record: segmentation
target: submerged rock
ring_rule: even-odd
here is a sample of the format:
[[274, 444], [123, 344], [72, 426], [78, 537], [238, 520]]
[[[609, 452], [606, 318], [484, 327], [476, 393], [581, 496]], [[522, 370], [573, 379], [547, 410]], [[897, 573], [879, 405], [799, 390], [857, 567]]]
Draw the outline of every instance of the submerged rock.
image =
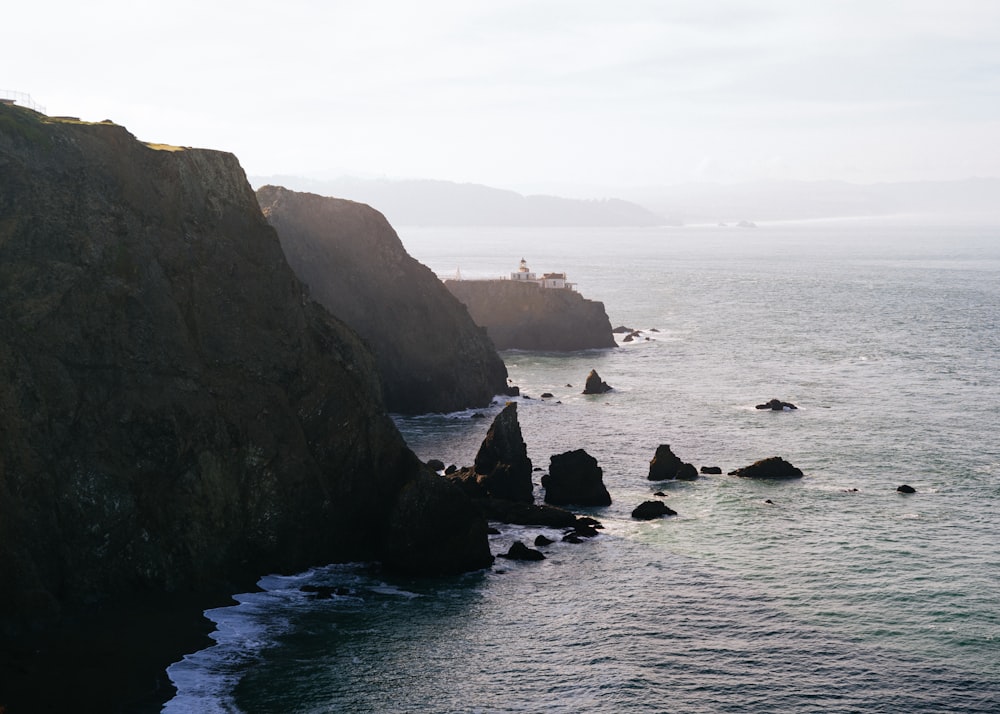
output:
[[545, 555], [537, 550], [530, 548], [520, 541], [515, 541], [510, 547], [507, 553], [498, 555], [500, 557], [513, 560], [532, 561], [538, 561], [546, 559]]
[[612, 390], [613, 388], [602, 380], [596, 370], [591, 370], [587, 377], [583, 394], [602, 394]]
[[583, 506], [606, 506], [611, 504], [611, 497], [603, 482], [603, 472], [593, 457], [581, 449], [551, 456], [549, 473], [542, 477], [542, 484], [546, 491], [545, 502], [560, 505], [573, 504]]
[[914, 487], [904, 484], [899, 486], [896, 490], [901, 493], [909, 494], [916, 493], [916, 489]]
[[701, 474], [710, 475], [719, 475], [723, 473], [721, 467], [715, 466], [703, 466], [699, 469]]
[[771, 410], [775, 411], [790, 410], [796, 410], [797, 408], [793, 403], [781, 401], [775, 398], [765, 403], [756, 405], [755, 408], [759, 410]]
[[747, 478], [768, 479], [791, 479], [803, 477], [802, 471], [780, 457], [775, 456], [758, 461], [748, 466], [733, 471], [728, 474]]
[[649, 520], [677, 514], [671, 509], [662, 502], [649, 500], [644, 502], [635, 508], [631, 514], [632, 518], [640, 520]]

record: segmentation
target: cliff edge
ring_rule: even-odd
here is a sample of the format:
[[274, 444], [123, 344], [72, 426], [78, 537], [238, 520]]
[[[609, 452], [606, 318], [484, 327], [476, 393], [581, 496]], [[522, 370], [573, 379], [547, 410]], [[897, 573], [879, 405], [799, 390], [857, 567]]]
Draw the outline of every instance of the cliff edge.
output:
[[[0, 644], [54, 625], [68, 613], [159, 593], [233, 592], [268, 572], [287, 572], [337, 560], [390, 557], [409, 564], [426, 562], [428, 573], [483, 568], [491, 562], [484, 519], [417, 462], [384, 410], [373, 356], [355, 333], [311, 300], [289, 267], [236, 158], [227, 153], [145, 145], [119, 125], [51, 119], [22, 108], [0, 105], [0, 581]], [[408, 534], [406, 542], [393, 542], [393, 533], [427, 526], [411, 503], [432, 501], [436, 529], [447, 522], [450, 540], [442, 546]]]
[[489, 338], [429, 269], [408, 255], [394, 230], [380, 213], [365, 204], [293, 191], [275, 186], [264, 186], [256, 194], [266, 218], [277, 231], [288, 262], [316, 300], [362, 335], [372, 347], [383, 384], [386, 405], [392, 411], [403, 413], [447, 412], [488, 405], [494, 396], [506, 390], [507, 371]]
[[498, 349], [516, 349], [550, 351], [569, 351], [594, 348], [610, 348], [616, 345], [609, 319], [601, 302], [586, 299], [578, 293], [568, 288], [544, 288], [537, 284], [510, 280], [446, 280], [445, 287], [465, 305], [476, 324], [483, 326]]

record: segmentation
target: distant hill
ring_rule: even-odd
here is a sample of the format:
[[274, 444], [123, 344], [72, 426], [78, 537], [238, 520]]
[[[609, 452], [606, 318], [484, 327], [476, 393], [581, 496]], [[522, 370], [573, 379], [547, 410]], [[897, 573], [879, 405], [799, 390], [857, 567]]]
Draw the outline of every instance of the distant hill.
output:
[[634, 203], [617, 199], [584, 200], [535, 195], [527, 196], [511, 191], [475, 184], [430, 180], [401, 180], [342, 178], [331, 180], [317, 180], [291, 176], [249, 177], [254, 188], [267, 184], [279, 185], [294, 190], [347, 199], [368, 204], [384, 214], [393, 226], [415, 225], [420, 226], [652, 226], [671, 224], [668, 219]]
[[652, 209], [674, 216], [686, 223], [749, 220], [789, 220], [819, 218], [875, 216], [901, 214], [976, 215], [1000, 217], [1000, 178], [974, 178], [958, 181], [857, 184], [838, 181], [768, 181], [733, 184], [695, 183], [626, 191], [619, 193]]

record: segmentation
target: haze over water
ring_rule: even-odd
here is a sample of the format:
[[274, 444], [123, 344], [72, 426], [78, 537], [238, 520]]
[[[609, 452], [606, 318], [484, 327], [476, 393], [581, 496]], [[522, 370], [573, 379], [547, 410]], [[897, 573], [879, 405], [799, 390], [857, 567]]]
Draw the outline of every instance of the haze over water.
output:
[[[534, 465], [547, 468], [549, 455], [582, 447], [599, 460], [614, 504], [591, 512], [607, 526], [601, 537], [580, 545], [554, 543], [541, 564], [498, 561], [492, 571], [441, 581], [390, 578], [363, 565], [332, 566], [296, 576], [263, 578], [264, 593], [240, 595], [241, 606], [213, 611], [219, 644], [170, 668], [179, 693], [165, 711], [408, 711], [991, 712], [1000, 708], [998, 587], [1000, 583], [1000, 442], [1000, 245], [995, 227], [872, 220], [774, 224], [752, 229], [701, 227], [661, 229], [399, 229], [408, 252], [443, 276], [500, 277], [525, 257], [536, 272], [565, 270], [586, 297], [602, 300], [613, 323], [647, 330], [645, 340], [608, 351], [560, 355], [514, 352], [504, 354], [513, 381], [531, 398], [519, 400], [519, 419]], [[407, 441], [421, 458], [470, 465], [490, 421], [469, 419], [470, 413], [398, 419]], [[806, 472], [794, 483], [762, 483], [722, 475], [669, 484], [646, 481], [649, 460], [659, 443], [668, 443], [683, 460], [728, 470], [779, 454]], [[650, 523], [632, 521], [630, 510], [661, 488], [678, 516]], [[306, 582], [350, 587], [350, 596], [310, 601], [299, 589]], [[592, 367], [616, 389], [606, 396], [582, 396], [582, 381]], [[516, 537], [528, 542], [545, 529], [504, 527], [492, 549], [502, 553]], [[773, 397], [796, 403], [796, 412], [762, 412], [752, 407]], [[918, 490], [907, 497], [894, 489], [904, 482]]]

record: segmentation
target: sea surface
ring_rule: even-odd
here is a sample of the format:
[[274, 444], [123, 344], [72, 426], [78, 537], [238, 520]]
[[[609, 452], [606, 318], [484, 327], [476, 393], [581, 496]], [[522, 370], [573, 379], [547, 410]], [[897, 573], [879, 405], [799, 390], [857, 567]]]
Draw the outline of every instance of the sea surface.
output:
[[[526, 396], [517, 400], [520, 423], [534, 465], [546, 469], [551, 455], [582, 447], [598, 460], [614, 504], [587, 511], [606, 525], [600, 536], [580, 544], [555, 542], [538, 564], [498, 560], [492, 570], [441, 580], [392, 578], [367, 563], [332, 565], [296, 575], [262, 577], [260, 592], [237, 595], [238, 605], [209, 611], [217, 645], [187, 656], [168, 671], [179, 692], [165, 712], [1000, 712], [1000, 229], [995, 225], [895, 218], [758, 225], [625, 229], [400, 228], [407, 251], [443, 277], [499, 277], [515, 269], [523, 256], [535, 272], [565, 271], [585, 297], [602, 301], [613, 324], [644, 330], [641, 339], [610, 350], [562, 354], [504, 352], [510, 376]], [[469, 412], [396, 419], [408, 442], [420, 457], [469, 466], [491, 422]], [[768, 484], [724, 475], [687, 482], [648, 482], [648, 463], [658, 444], [668, 444], [684, 461], [731, 470], [778, 454], [805, 472], [801, 480]], [[676, 516], [653, 522], [632, 521], [630, 511], [661, 488]], [[504, 525], [491, 542], [495, 553], [542, 533], [558, 539], [561, 532]], [[603, 396], [582, 396], [584, 377], [594, 368], [615, 390]], [[312, 600], [299, 589], [306, 584], [340, 586], [347, 594]], [[753, 405], [775, 398], [795, 403], [797, 411], [758, 411]], [[916, 494], [896, 493], [905, 482]], [[503, 406], [481, 410], [490, 418]]]

